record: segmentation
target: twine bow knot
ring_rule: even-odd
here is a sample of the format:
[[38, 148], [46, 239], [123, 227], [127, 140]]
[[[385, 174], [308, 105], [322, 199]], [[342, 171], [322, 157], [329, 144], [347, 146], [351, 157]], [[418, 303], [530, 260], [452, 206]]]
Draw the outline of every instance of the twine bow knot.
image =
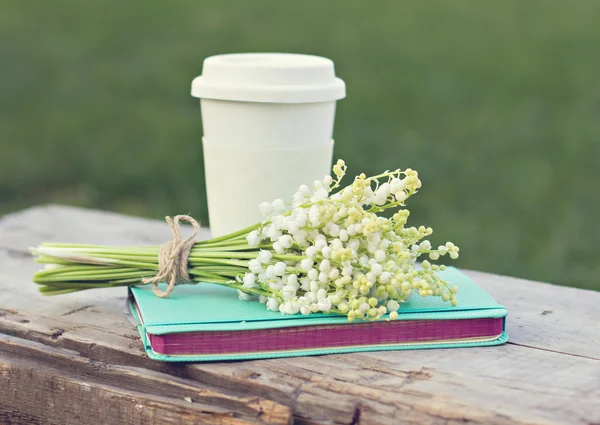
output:
[[[165, 298], [169, 296], [175, 285], [182, 284], [188, 284], [193, 282], [188, 273], [187, 266], [188, 258], [191, 250], [195, 243], [194, 239], [198, 233], [200, 227], [198, 222], [190, 216], [186, 215], [176, 215], [173, 220], [168, 216], [164, 218], [171, 229], [173, 235], [173, 239], [161, 246], [158, 257], [159, 267], [158, 273], [153, 278], [145, 278], [141, 281], [146, 284], [153, 283], [153, 293], [162, 298]], [[180, 222], [186, 222], [192, 225], [193, 229], [193, 233], [186, 239], [182, 239], [180, 229]], [[159, 282], [164, 282], [168, 283], [168, 287], [166, 291], [161, 291], [158, 287]]]

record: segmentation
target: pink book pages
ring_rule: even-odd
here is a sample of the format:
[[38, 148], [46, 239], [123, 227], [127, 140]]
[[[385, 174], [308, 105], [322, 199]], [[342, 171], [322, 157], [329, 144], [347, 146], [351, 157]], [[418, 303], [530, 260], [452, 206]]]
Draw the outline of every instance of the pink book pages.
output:
[[194, 355], [270, 352], [327, 348], [403, 344], [432, 342], [442, 343], [496, 338], [503, 333], [503, 318], [479, 318], [475, 319], [431, 320], [415, 320], [357, 323], [350, 325], [326, 325], [304, 326], [270, 329], [235, 331], [217, 331], [176, 333], [161, 335], [147, 334], [154, 352], [167, 355]]

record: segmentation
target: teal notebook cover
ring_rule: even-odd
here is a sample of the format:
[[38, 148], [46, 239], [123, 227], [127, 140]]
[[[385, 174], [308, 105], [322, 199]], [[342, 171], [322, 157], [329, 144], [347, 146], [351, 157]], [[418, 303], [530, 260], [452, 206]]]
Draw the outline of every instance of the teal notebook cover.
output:
[[[129, 311], [136, 324], [146, 351], [150, 358], [162, 361], [211, 361], [253, 359], [370, 351], [398, 350], [428, 348], [447, 348], [498, 345], [506, 342], [508, 338], [503, 328], [502, 333], [494, 338], [466, 341], [440, 341], [413, 343], [387, 344], [244, 353], [177, 355], [168, 355], [155, 352], [150, 344], [150, 336], [194, 332], [217, 332], [272, 329], [291, 327], [325, 325], [340, 325], [355, 326], [348, 323], [345, 316], [324, 314], [298, 315], [285, 315], [267, 310], [266, 306], [256, 301], [243, 301], [239, 299], [236, 290], [215, 284], [200, 283], [195, 285], [182, 285], [177, 287], [168, 298], [158, 298], [149, 285], [130, 288]], [[505, 318], [508, 311], [468, 277], [455, 268], [450, 267], [439, 275], [445, 280], [459, 287], [458, 305], [454, 307], [436, 297], [421, 297], [415, 294], [399, 308], [397, 320], [440, 320], [444, 321], [462, 319]]]

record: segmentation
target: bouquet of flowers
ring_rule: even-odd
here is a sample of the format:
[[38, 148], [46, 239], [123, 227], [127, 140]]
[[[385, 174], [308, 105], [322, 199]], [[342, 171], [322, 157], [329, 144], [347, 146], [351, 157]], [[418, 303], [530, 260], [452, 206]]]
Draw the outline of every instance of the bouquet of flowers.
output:
[[[294, 194], [292, 204], [287, 206], [281, 199], [260, 204], [263, 221], [242, 230], [206, 241], [194, 241], [195, 234], [184, 240], [180, 236], [179, 221], [188, 221], [198, 230], [198, 223], [189, 216], [166, 217], [175, 238], [161, 247], [122, 247], [45, 243], [32, 250], [38, 263], [47, 264], [44, 269], [36, 272], [34, 279], [43, 295], [54, 295], [95, 288], [148, 284], [153, 284], [155, 293], [162, 297], [168, 296], [176, 285], [202, 281], [236, 288], [241, 299], [257, 299], [269, 309], [284, 314], [308, 314], [322, 312], [346, 315], [349, 321], [359, 320], [396, 319], [400, 304], [413, 293], [423, 297], [436, 296], [455, 305], [457, 288], [442, 280], [436, 272], [446, 267], [430, 263], [444, 256], [456, 259], [459, 255], [459, 248], [451, 242], [434, 248], [427, 238], [434, 232], [430, 227], [407, 227], [409, 212], [405, 207], [406, 201], [422, 186], [417, 172], [411, 169], [390, 171], [371, 177], [359, 174], [350, 185], [342, 188], [341, 183], [348, 167], [340, 159], [333, 167], [334, 178], [327, 176], [321, 181], [315, 181], [312, 188], [304, 185]], [[378, 214], [391, 209], [396, 210], [390, 218]], [[169, 285], [164, 293], [158, 286], [161, 281]], [[422, 256], [426, 257], [418, 267], [417, 260]]]

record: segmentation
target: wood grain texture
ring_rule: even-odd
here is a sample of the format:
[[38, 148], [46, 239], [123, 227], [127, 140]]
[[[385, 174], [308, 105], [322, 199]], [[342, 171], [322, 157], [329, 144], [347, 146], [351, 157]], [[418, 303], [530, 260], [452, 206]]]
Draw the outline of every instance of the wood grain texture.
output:
[[72, 351], [47, 347], [41, 344], [0, 334], [0, 373], [3, 391], [0, 395], [0, 410], [6, 415], [16, 412], [23, 412], [42, 421], [61, 423], [89, 423], [94, 421], [102, 423], [153, 424], [173, 423], [240, 424], [288, 425], [291, 419], [289, 408], [273, 401], [254, 396], [240, 396], [224, 393], [196, 382], [140, 368], [117, 366], [87, 359]]
[[[47, 241], [117, 244], [158, 244], [170, 237], [167, 226], [160, 222], [72, 208], [53, 206], [35, 208], [4, 217], [0, 221], [0, 332], [62, 350], [71, 350], [79, 359], [106, 364], [115, 369], [136, 367], [146, 374], [159, 373], [239, 397], [252, 396], [290, 407], [297, 424], [384, 424], [413, 423], [450, 424], [455, 423], [500, 424], [517, 423], [540, 424], [600, 424], [600, 333], [595, 325], [597, 307], [600, 303], [600, 293], [556, 286], [477, 272], [465, 272], [509, 310], [508, 327], [510, 343], [499, 347], [382, 352], [240, 362], [176, 365], [151, 361], [144, 353], [135, 330], [122, 313], [126, 292], [121, 288], [84, 292], [49, 298], [40, 296], [30, 278], [36, 267], [25, 248]], [[123, 391], [133, 391], [109, 373], [105, 382]], [[19, 355], [5, 350], [3, 357], [12, 361]]]

